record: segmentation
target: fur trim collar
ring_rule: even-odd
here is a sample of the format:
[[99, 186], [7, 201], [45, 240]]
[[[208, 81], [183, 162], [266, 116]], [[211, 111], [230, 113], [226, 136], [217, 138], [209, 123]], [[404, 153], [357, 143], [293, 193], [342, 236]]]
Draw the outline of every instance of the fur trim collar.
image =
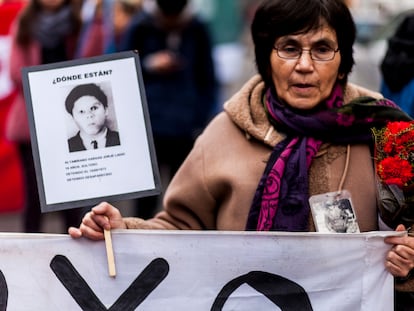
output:
[[[264, 83], [259, 75], [255, 75], [243, 85], [241, 89], [230, 98], [224, 105], [224, 109], [234, 123], [245, 132], [247, 139], [254, 138], [272, 147], [284, 139], [284, 135], [273, 128], [266, 115], [262, 102], [264, 91]], [[348, 83], [344, 92], [344, 98], [345, 104], [356, 97], [365, 96], [371, 96], [375, 98], [382, 98], [381, 94], [377, 93], [361, 87]]]

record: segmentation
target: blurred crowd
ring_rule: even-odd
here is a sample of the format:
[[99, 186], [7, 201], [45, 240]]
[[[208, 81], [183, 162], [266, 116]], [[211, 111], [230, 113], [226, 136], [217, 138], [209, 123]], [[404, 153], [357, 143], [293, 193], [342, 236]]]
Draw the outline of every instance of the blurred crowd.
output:
[[[255, 72], [254, 63], [244, 63], [246, 53], [251, 53], [248, 26], [256, 1], [250, 0], [237, 1], [167, 0], [0, 0], [0, 129], [1, 200], [0, 207], [0, 231], [50, 232], [47, 222], [50, 218], [40, 212], [39, 196], [27, 115], [23, 93], [21, 71], [23, 67], [83, 58], [130, 50], [139, 50], [157, 158], [164, 189], [192, 147], [194, 140], [211, 118], [220, 110], [223, 103], [235, 87]], [[162, 196], [126, 201], [131, 214], [146, 218], [151, 217], [157, 210]], [[72, 209], [54, 213], [61, 223], [59, 228], [52, 227], [54, 233], [66, 232], [66, 227], [78, 224], [83, 216], [84, 209]], [[11, 215], [18, 219], [16, 228], [2, 227], [1, 221]]]

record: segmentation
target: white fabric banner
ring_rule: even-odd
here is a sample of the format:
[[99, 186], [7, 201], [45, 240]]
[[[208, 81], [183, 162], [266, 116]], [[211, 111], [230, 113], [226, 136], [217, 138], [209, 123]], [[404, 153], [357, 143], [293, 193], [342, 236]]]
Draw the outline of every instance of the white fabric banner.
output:
[[393, 309], [393, 278], [384, 268], [384, 257], [390, 246], [383, 242], [384, 237], [396, 232], [377, 232], [357, 234], [284, 233], [194, 231], [151, 231], [121, 230], [111, 232], [117, 273], [115, 277], [109, 277], [105, 241], [95, 242], [84, 239], [74, 240], [65, 235], [19, 234], [0, 234], [0, 310], [61, 310], [119, 311], [138, 310], [283, 310], [388, 311]]

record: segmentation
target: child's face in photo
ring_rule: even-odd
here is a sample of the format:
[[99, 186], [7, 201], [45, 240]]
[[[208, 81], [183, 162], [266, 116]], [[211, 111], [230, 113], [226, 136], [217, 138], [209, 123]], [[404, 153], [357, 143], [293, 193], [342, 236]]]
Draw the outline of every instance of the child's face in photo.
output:
[[81, 132], [85, 133], [91, 136], [95, 135], [99, 133], [104, 129], [107, 115], [107, 110], [105, 106], [93, 96], [83, 96], [77, 100], [74, 104], [72, 112], [73, 117]]

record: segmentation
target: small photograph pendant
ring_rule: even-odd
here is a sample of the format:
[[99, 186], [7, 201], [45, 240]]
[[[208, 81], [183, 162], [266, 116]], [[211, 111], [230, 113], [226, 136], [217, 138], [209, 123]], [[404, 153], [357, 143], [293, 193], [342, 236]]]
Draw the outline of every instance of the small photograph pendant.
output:
[[355, 212], [352, 203], [350, 194], [347, 190], [332, 192], [311, 196], [309, 200], [312, 215], [315, 225], [316, 232], [335, 233], [356, 233], [360, 232]]

